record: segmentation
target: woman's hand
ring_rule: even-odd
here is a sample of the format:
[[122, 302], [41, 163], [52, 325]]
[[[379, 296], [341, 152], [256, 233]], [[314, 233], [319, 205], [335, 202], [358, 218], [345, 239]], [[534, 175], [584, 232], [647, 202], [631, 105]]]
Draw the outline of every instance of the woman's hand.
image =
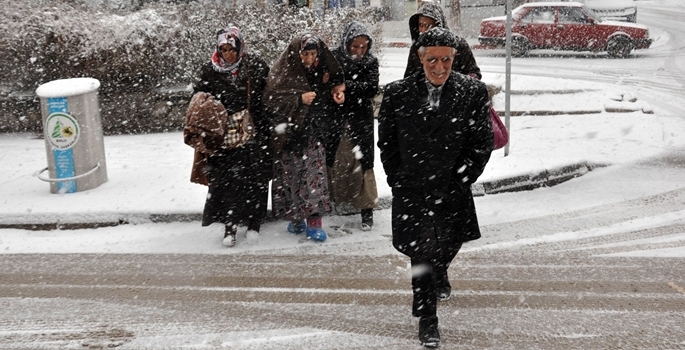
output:
[[301, 95], [302, 103], [306, 105], [311, 105], [313, 102], [316, 96], [316, 92], [311, 91], [313, 92], [308, 92], [304, 93]]
[[331, 89], [331, 93], [333, 97], [334, 102], [338, 104], [342, 104], [345, 100], [345, 96], [344, 92], [346, 88], [344, 83], [334, 87]]

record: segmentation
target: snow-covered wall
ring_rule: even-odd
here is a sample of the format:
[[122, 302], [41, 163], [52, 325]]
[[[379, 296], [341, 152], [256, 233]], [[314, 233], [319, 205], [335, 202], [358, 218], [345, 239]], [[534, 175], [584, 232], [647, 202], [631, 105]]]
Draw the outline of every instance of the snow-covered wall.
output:
[[148, 2], [132, 10], [121, 6], [111, 9], [114, 0], [103, 1], [97, 5], [93, 2], [34, 0], [18, 3], [12, 0], [0, 0], [0, 107], [0, 132], [40, 131], [41, 121], [39, 103], [34, 91], [39, 85], [53, 80], [81, 77], [95, 78], [101, 82], [100, 99], [105, 133], [140, 133], [179, 130], [190, 95], [189, 88], [201, 64], [208, 61], [214, 48], [216, 30], [233, 22], [243, 30], [249, 50], [259, 54], [271, 64], [277, 58], [295, 33], [305, 30], [314, 30], [332, 46], [336, 46], [344, 26], [353, 19], [367, 23], [377, 39], [375, 49], [379, 55], [382, 28], [378, 21], [377, 11], [372, 8], [342, 9], [327, 12], [319, 17], [307, 8], [292, 8], [282, 6], [263, 6], [252, 4], [231, 6], [215, 1]]

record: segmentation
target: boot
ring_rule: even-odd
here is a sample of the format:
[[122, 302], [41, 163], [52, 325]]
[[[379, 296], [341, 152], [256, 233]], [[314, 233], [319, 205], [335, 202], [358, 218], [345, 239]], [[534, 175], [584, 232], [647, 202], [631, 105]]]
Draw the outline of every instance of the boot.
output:
[[444, 275], [438, 277], [438, 279], [436, 282], [436, 293], [438, 301], [448, 301], [451, 297], [451, 285], [449, 281], [447, 273], [445, 271]]
[[438, 348], [440, 341], [440, 337], [438, 327], [438, 319], [436, 315], [431, 316], [421, 316], [419, 319], [419, 339], [422, 346], [429, 348]]
[[223, 241], [223, 245], [227, 247], [231, 247], [235, 246], [236, 242], [236, 236], [237, 228], [236, 226], [231, 224], [227, 224], [226, 226], [225, 224], [225, 233]]
[[259, 235], [260, 227], [261, 225], [259, 220], [251, 219], [250, 219], [248, 223], [248, 229], [247, 227], [246, 237], [249, 238], [254, 238], [254, 237]]
[[447, 286], [441, 286], [436, 288], [437, 298], [440, 301], [448, 301], [451, 297], [451, 288], [448, 284]]
[[373, 227], [373, 209], [362, 209], [361, 211], [361, 215], [362, 219], [361, 226], [362, 231], [370, 231]]
[[321, 217], [317, 215], [307, 218], [306, 236], [310, 239], [318, 241], [325, 241], [327, 237], [326, 233], [322, 230], [322, 221]]
[[306, 231], [307, 226], [304, 221], [305, 220], [293, 220], [295, 221], [291, 221], [288, 225], [287, 230], [289, 233], [297, 235], [302, 233]]

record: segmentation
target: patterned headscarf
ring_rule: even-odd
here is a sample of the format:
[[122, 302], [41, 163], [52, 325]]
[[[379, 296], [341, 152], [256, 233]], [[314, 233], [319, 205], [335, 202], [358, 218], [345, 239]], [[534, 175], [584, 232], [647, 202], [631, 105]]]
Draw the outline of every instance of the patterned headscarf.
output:
[[[215, 51], [212, 56], [212, 62], [214, 70], [221, 73], [229, 73], [235, 76], [238, 72], [238, 68], [241, 61], [245, 54], [245, 45], [242, 34], [239, 28], [232, 24], [230, 24], [226, 27], [218, 31], [216, 36], [217, 44]], [[238, 59], [232, 64], [227, 63], [220, 54], [220, 47], [225, 44], [230, 45], [236, 49], [238, 53]]]
[[301, 41], [301, 49], [300, 51], [312, 50], [316, 50], [318, 51], [320, 45], [319, 44], [319, 39], [313, 34], [309, 33], [302, 36]]

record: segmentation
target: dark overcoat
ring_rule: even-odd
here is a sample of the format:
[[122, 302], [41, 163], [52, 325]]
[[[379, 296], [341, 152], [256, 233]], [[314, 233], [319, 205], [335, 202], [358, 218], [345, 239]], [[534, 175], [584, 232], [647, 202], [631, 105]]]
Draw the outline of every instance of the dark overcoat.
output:
[[249, 77], [250, 99], [249, 108], [256, 128], [254, 140], [242, 147], [230, 150], [222, 150], [207, 159], [207, 173], [209, 181], [209, 190], [203, 214], [202, 224], [205, 226], [215, 222], [239, 224], [247, 224], [250, 219], [261, 220], [266, 214], [268, 195], [268, 183], [271, 177], [272, 156], [269, 149], [270, 123], [262, 101], [262, 97], [269, 71], [269, 67], [264, 60], [257, 56], [247, 53], [242, 59], [238, 77], [233, 81], [228, 74], [215, 72], [210, 61], [201, 67], [199, 78], [193, 85], [194, 92], [203, 91], [211, 94], [225, 106], [228, 116], [248, 107], [248, 79]]
[[[443, 86], [442, 97], [437, 111], [430, 110], [427, 87], [424, 74], [420, 72], [407, 78], [389, 84], [384, 94], [379, 114], [379, 136], [378, 145], [381, 152], [381, 160], [393, 193], [392, 214], [393, 245], [398, 251], [411, 257], [435, 249], [444, 249], [459, 243], [479, 238], [480, 234], [471, 186], [482, 173], [491, 153], [493, 145], [492, 127], [489, 115], [487, 90], [485, 84], [475, 79], [453, 72]], [[437, 246], [431, 237], [437, 236]], [[433, 233], [426, 236], [425, 232]]]
[[[349, 26], [341, 41], [341, 45], [332, 52], [341, 65], [345, 74], [346, 96], [345, 102], [338, 108], [342, 117], [335, 120], [340, 123], [349, 122], [349, 131], [353, 143], [359, 147], [362, 154], [360, 161], [363, 170], [373, 169], [374, 163], [374, 122], [373, 99], [379, 90], [379, 64], [377, 58], [371, 54], [372, 40], [369, 32], [361, 24], [353, 26], [356, 22], [352, 22]], [[369, 38], [369, 42], [367, 54], [359, 60], [352, 59], [347, 52], [347, 48], [352, 40], [359, 35], [364, 35]], [[326, 145], [327, 153], [327, 165], [332, 167], [334, 159], [340, 140], [342, 125], [332, 128], [331, 141]]]
[[[410, 33], [412, 40], [407, 64], [404, 75], [405, 78], [414, 73], [420, 71], [422, 67], [418, 53], [418, 49], [417, 40], [420, 35], [418, 25], [419, 17], [422, 16], [433, 18], [436, 22], [436, 27], [441, 27], [449, 30], [446, 17], [439, 4], [432, 2], [424, 1], [415, 14], [410, 17], [409, 21]], [[480, 69], [476, 62], [472, 51], [467, 41], [463, 38], [457, 36], [458, 45], [457, 50], [457, 54], [453, 62], [452, 70], [465, 75], [473, 75], [479, 79], [483, 78]]]

